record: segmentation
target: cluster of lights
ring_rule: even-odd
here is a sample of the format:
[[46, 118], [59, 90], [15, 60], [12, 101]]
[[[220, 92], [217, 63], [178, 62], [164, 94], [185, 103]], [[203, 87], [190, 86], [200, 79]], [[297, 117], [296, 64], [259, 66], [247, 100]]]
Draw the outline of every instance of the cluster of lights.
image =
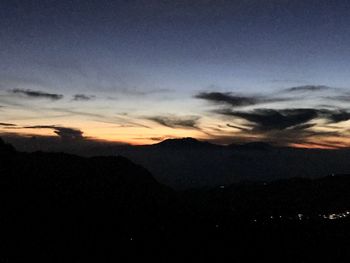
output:
[[331, 220], [335, 220], [345, 218], [349, 216], [350, 216], [350, 211], [346, 211], [341, 213], [336, 213], [321, 215], [320, 216], [325, 219]]
[[[270, 216], [261, 221], [271, 220], [275, 220], [284, 219], [293, 220], [297, 219], [297, 220], [301, 221], [310, 219], [310, 217], [305, 215], [301, 213], [299, 213], [295, 216], [281, 216], [283, 215], [275, 216]], [[350, 217], [350, 211], [345, 211], [343, 212], [338, 213], [320, 214], [318, 215], [320, 218], [328, 220], [332, 220], [343, 219], [347, 217]], [[251, 220], [253, 221], [251, 222], [257, 223], [258, 221], [259, 220], [255, 218]]]
[[[301, 221], [302, 220], [310, 218], [308, 217], [303, 214], [300, 214], [300, 213], [295, 216], [284, 216], [280, 215], [276, 216], [269, 216], [263, 220], [264, 222], [267, 218], [267, 220], [281, 220], [283, 219], [294, 220], [296, 219]], [[258, 219], [254, 219], [251, 221], [255, 223], [258, 222]]]

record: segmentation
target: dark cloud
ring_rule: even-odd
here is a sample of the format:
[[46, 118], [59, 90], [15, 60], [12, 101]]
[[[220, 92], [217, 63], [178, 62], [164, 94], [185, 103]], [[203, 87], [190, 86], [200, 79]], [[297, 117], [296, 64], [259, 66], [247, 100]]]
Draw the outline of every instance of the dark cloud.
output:
[[[343, 109], [331, 109], [291, 108], [285, 109], [257, 109], [249, 111], [235, 111], [231, 109], [225, 109], [217, 110], [216, 113], [231, 117], [234, 119], [238, 118], [246, 121], [246, 124], [228, 124], [225, 126], [239, 130], [234, 133], [234, 138], [230, 138], [227, 134], [216, 134], [213, 138], [216, 140], [230, 142], [237, 140], [248, 141], [253, 141], [257, 138], [263, 141], [272, 142], [275, 144], [283, 146], [297, 144], [304, 144], [314, 140], [323, 142], [329, 137], [333, 137], [342, 138], [347, 136], [337, 127], [331, 125], [350, 120], [350, 112]], [[326, 121], [323, 127], [330, 128], [326, 130], [314, 129], [319, 126], [318, 120]], [[331, 143], [326, 147], [331, 146]]]
[[[334, 136], [341, 138], [340, 132], [332, 131], [317, 131], [305, 128], [298, 127], [289, 129], [282, 131], [271, 131], [264, 134], [263, 137], [268, 141], [276, 143], [278, 145], [286, 146], [289, 145], [298, 144], [302, 145], [303, 144], [307, 144], [314, 140], [317, 141], [317, 146], [327, 146], [322, 144], [329, 136], [333, 137]], [[328, 144], [327, 147], [334, 147], [334, 145]]]
[[230, 124], [226, 124], [226, 126], [232, 128], [237, 129], [243, 131], [247, 131], [250, 129], [246, 128], [236, 125]]
[[246, 125], [254, 130], [260, 131], [277, 130], [283, 130], [293, 128], [305, 129], [310, 128], [315, 125], [308, 122], [318, 119], [323, 119], [330, 123], [336, 123], [350, 120], [350, 112], [343, 110], [312, 109], [310, 108], [302, 108], [300, 109], [283, 109], [279, 110], [275, 109], [256, 109], [252, 111], [242, 112], [244, 111], [234, 111], [230, 109], [226, 109], [216, 110], [215, 112], [223, 115], [235, 117], [243, 119], [250, 123]]
[[[345, 135], [337, 131], [322, 131], [311, 129], [317, 125], [312, 123], [303, 124], [294, 126], [283, 130], [266, 130], [244, 129], [240, 129], [240, 127], [228, 125], [230, 127], [240, 130], [230, 134], [226, 132], [218, 133], [209, 138], [214, 142], [226, 144], [235, 143], [239, 144], [249, 142], [253, 142], [260, 141], [269, 143], [274, 145], [281, 146], [287, 146], [295, 144], [300, 144], [300, 145], [314, 141], [318, 142], [318, 146], [321, 146], [322, 142], [326, 141], [329, 136], [336, 136], [337, 138], [341, 138]], [[331, 147], [331, 144], [327, 145]]]
[[62, 140], [60, 136], [44, 135], [28, 134], [9, 132], [1, 132], [0, 135], [5, 141], [12, 144], [17, 150], [27, 152], [41, 151], [52, 152], [64, 152], [87, 156], [106, 155], [114, 155], [117, 148], [114, 147], [125, 146], [125, 143], [116, 141], [108, 141], [100, 140], [89, 137], [84, 137], [84, 139], [74, 140]]
[[150, 120], [167, 127], [174, 128], [198, 128], [197, 123], [200, 118], [197, 116], [186, 116], [182, 117], [176, 116], [153, 116], [151, 117], [147, 117], [146, 119]]
[[12, 93], [17, 94], [24, 95], [31, 98], [43, 98], [53, 100], [59, 100], [63, 98], [63, 95], [60, 94], [48, 93], [40, 91], [36, 91], [27, 89], [14, 89], [9, 91]]
[[166, 136], [150, 137], [147, 138], [143, 137], [139, 137], [133, 138], [139, 140], [144, 140], [146, 139], [151, 140], [156, 142], [160, 142], [168, 139], [173, 139], [177, 138], [177, 137], [170, 135], [164, 135]]
[[144, 90], [133, 88], [121, 88], [123, 89], [119, 89], [118, 91], [123, 94], [135, 96], [145, 96], [150, 95], [168, 93], [170, 93], [174, 90], [168, 89], [158, 89]]
[[327, 111], [326, 118], [332, 123], [336, 123], [350, 120], [350, 112], [343, 110], [338, 110], [334, 111]]
[[258, 109], [251, 111], [247, 112], [237, 111], [233, 111], [229, 109], [217, 110], [216, 112], [221, 114], [240, 118], [245, 120], [252, 124], [252, 128], [256, 130], [281, 130], [305, 123], [310, 121], [318, 117], [318, 111], [313, 109], [286, 109], [282, 110], [266, 109]]
[[17, 125], [16, 124], [8, 123], [0, 123], [0, 126], [9, 127], [16, 127]]
[[120, 126], [127, 127], [134, 127], [151, 128], [141, 123], [134, 122], [129, 120], [131, 119], [126, 117], [129, 115], [124, 113], [112, 116], [107, 116], [103, 114], [88, 112], [81, 111], [73, 109], [65, 108], [51, 108], [52, 111], [65, 113], [72, 116], [83, 116], [90, 117], [95, 119], [94, 121], [105, 123], [115, 124]]
[[332, 96], [324, 97], [324, 99], [336, 101], [341, 102], [350, 102], [350, 94], [343, 94], [345, 95]]
[[302, 85], [304, 86], [299, 86], [288, 88], [283, 91], [288, 92], [293, 92], [291, 93], [298, 92], [319, 92], [329, 90], [333, 88], [323, 85]]
[[76, 101], [89, 101], [95, 99], [95, 96], [91, 95], [80, 94], [76, 94], [73, 96], [73, 100]]
[[250, 106], [259, 104], [268, 103], [279, 102], [288, 100], [290, 99], [282, 98], [276, 98], [272, 97], [270, 98], [263, 96], [245, 96], [239, 95], [229, 92], [201, 92], [197, 94], [196, 93], [195, 98], [201, 99], [217, 104], [222, 104], [229, 105], [233, 107], [237, 107]]
[[79, 140], [84, 138], [83, 133], [81, 130], [74, 128], [64, 127], [52, 125], [39, 125], [35, 126], [27, 126], [23, 128], [34, 129], [52, 129], [56, 135], [57, 134], [61, 139], [68, 140]]

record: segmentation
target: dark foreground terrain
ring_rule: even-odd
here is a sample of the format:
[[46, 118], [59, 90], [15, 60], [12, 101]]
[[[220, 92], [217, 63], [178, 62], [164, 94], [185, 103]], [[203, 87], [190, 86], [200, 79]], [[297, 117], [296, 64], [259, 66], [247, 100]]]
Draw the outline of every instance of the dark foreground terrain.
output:
[[350, 176], [338, 175], [314, 179], [288, 179], [266, 183], [262, 182], [239, 183], [224, 187], [181, 191], [175, 191], [157, 182], [147, 170], [122, 157], [93, 157], [87, 158], [61, 153], [22, 153], [0, 140], [0, 200], [1, 204], [0, 225], [0, 262], [27, 262], [31, 260], [46, 262], [121, 262], [137, 259], [141, 262], [148, 260], [175, 261], [191, 260], [196, 261], [206, 260], [217, 262], [222, 259], [231, 259], [230, 262], [261, 262], [265, 260], [280, 262], [348, 262], [347, 255], [350, 245]]

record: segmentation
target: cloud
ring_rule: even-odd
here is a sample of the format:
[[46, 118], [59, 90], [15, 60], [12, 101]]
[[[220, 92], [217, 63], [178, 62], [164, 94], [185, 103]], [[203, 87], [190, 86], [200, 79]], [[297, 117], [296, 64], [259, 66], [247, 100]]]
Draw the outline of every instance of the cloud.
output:
[[170, 89], [162, 89], [164, 88], [157, 89], [153, 89], [149, 90], [143, 89], [145, 90], [134, 88], [122, 88], [117, 90], [123, 94], [134, 96], [144, 96], [156, 94], [170, 93], [174, 91]]
[[[284, 109], [256, 109], [248, 111], [235, 111], [231, 109], [226, 109], [216, 110], [216, 113], [233, 118], [233, 124], [226, 124], [226, 127], [234, 128], [234, 133], [231, 132], [231, 138], [225, 129], [220, 133], [215, 134], [212, 139], [223, 142], [244, 141], [251, 141], [258, 140], [271, 142], [278, 145], [289, 145], [298, 144], [302, 145], [313, 141], [320, 145], [331, 137], [336, 138], [348, 138], [348, 135], [344, 133], [344, 129], [333, 125], [342, 122], [350, 120], [350, 112], [344, 109], [327, 109], [321, 108], [317, 109], [305, 108], [288, 108]], [[245, 120], [245, 123], [240, 122], [236, 122], [237, 119]], [[321, 127], [326, 129], [318, 129]]]
[[74, 128], [57, 126], [53, 125], [38, 125], [34, 126], [27, 126], [23, 128], [30, 129], [52, 129], [57, 136], [64, 140], [80, 140], [84, 138], [83, 133], [81, 130]]
[[201, 92], [197, 94], [194, 97], [198, 99], [202, 99], [208, 101], [212, 103], [229, 105], [233, 107], [240, 107], [249, 106], [266, 103], [280, 102], [283, 101], [289, 100], [291, 99], [283, 98], [272, 98], [274, 97], [269, 98], [264, 96], [245, 96], [239, 95], [229, 92]]
[[[267, 132], [262, 136], [268, 141], [273, 142], [279, 145], [286, 145], [301, 144], [299, 145], [307, 144], [313, 141], [320, 146], [330, 137], [334, 137], [341, 138], [341, 134], [336, 131], [320, 131], [309, 129], [307, 125], [306, 127], [301, 126], [299, 127], [297, 126], [290, 129], [285, 130], [281, 131], [271, 131]], [[326, 145], [330, 147], [333, 145], [329, 144]], [[334, 143], [333, 146], [334, 148]]]
[[89, 112], [79, 111], [81, 110], [76, 110], [73, 108], [51, 108], [51, 110], [56, 112], [65, 113], [72, 116], [82, 116], [98, 118], [104, 118], [104, 115], [102, 114]]
[[[331, 137], [341, 138], [345, 136], [343, 129], [332, 125], [350, 120], [350, 111], [336, 107], [302, 108], [284, 108], [280, 109], [257, 107], [256, 105], [279, 102], [292, 101], [296, 97], [279, 97], [272, 94], [268, 95], [248, 95], [237, 94], [230, 92], [200, 92], [193, 97], [204, 100], [219, 106], [213, 112], [227, 117], [231, 117], [232, 123], [226, 124], [226, 128], [232, 128], [231, 132], [224, 128], [219, 131], [214, 131], [214, 134], [208, 134], [208, 138], [220, 141], [239, 140], [247, 141], [258, 140], [273, 142], [279, 145], [291, 145], [294, 143], [301, 144], [312, 141], [323, 142]], [[282, 91], [292, 93], [310, 93], [335, 91], [340, 92], [339, 96], [332, 98], [343, 101], [350, 101], [350, 97], [348, 93], [344, 93], [339, 89], [321, 85], [305, 85], [292, 87]], [[165, 126], [172, 127], [181, 125], [176, 118], [171, 120], [167, 117], [161, 117], [157, 116], [150, 119]], [[237, 109], [248, 106], [255, 106], [255, 109], [249, 110]], [[187, 126], [194, 127], [198, 127], [192, 122], [188, 122]]]
[[305, 128], [309, 128], [314, 125], [308, 122], [318, 119], [323, 119], [327, 121], [327, 123], [337, 123], [350, 120], [350, 112], [343, 110], [314, 109], [308, 108], [297, 108], [295, 109], [257, 109], [250, 111], [245, 112], [243, 111], [234, 111], [230, 109], [224, 109], [216, 110], [215, 112], [222, 115], [235, 117], [246, 120], [248, 122], [247, 126], [254, 130], [262, 131], [273, 130], [281, 130], [288, 129], [292, 127], [296, 128], [299, 127]]
[[331, 87], [323, 85], [305, 85], [301, 86], [291, 87], [284, 90], [286, 92], [296, 93], [297, 92], [320, 92], [332, 89]]
[[318, 111], [313, 109], [286, 109], [282, 110], [268, 109], [256, 109], [252, 111], [247, 112], [237, 111], [233, 111], [230, 109], [224, 109], [222, 110], [216, 110], [217, 113], [229, 116], [236, 117], [246, 120], [250, 123], [248, 126], [252, 126], [253, 129], [262, 131], [269, 130], [281, 130], [305, 123], [310, 121], [318, 117]]
[[0, 123], [0, 126], [9, 127], [16, 127], [17, 125], [16, 124], [8, 123]]
[[345, 95], [332, 96], [324, 97], [324, 99], [336, 101], [341, 102], [350, 102], [350, 94], [343, 94]]
[[14, 94], [24, 95], [31, 98], [43, 98], [53, 100], [59, 100], [63, 98], [64, 96], [60, 94], [46, 93], [46, 92], [30, 90], [31, 89], [13, 89], [9, 91]]
[[247, 128], [236, 125], [230, 124], [226, 124], [226, 126], [232, 128], [243, 131], [249, 131], [249, 129]]
[[116, 124], [120, 125], [124, 127], [132, 127], [151, 128], [146, 125], [134, 121], [133, 122], [131, 118], [128, 118], [127, 114], [121, 114], [112, 116], [108, 116], [103, 114], [89, 112], [85, 112], [73, 109], [65, 108], [51, 108], [52, 111], [65, 113], [72, 116], [84, 116], [92, 118], [94, 118], [94, 121], [105, 123]]
[[73, 100], [76, 101], [89, 101], [95, 99], [95, 96], [93, 95], [77, 94], [76, 93], [73, 97]]
[[161, 125], [171, 128], [195, 128], [197, 129], [198, 120], [201, 118], [197, 116], [183, 116], [185, 117], [174, 116], [170, 115], [172, 116], [157, 116], [147, 117], [146, 119], [153, 121]]
[[1, 137], [4, 141], [12, 144], [17, 150], [27, 152], [41, 151], [50, 152], [63, 152], [76, 154], [80, 155], [91, 156], [96, 156], [97, 154], [104, 155], [109, 154], [111, 155], [115, 153], [116, 147], [127, 145], [125, 142], [113, 141], [106, 141], [93, 138], [89, 137], [85, 137], [81, 140], [62, 140], [60, 136], [44, 135], [30, 134], [26, 133], [4, 132], [0, 132]]
[[173, 139], [178, 138], [178, 137], [171, 135], [165, 135], [163, 136], [146, 137], [136, 137], [132, 139], [142, 140], [146, 140], [145, 139], [157, 142], [159, 142], [163, 141], [167, 139]]
[[327, 119], [332, 123], [336, 123], [350, 120], [350, 112], [343, 110], [329, 111], [328, 109], [326, 116]]

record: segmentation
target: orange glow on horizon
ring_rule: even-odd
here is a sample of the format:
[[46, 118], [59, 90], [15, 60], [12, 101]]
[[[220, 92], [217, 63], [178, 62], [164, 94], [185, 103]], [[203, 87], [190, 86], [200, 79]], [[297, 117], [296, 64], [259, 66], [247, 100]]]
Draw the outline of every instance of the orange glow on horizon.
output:
[[[232, 143], [232, 138], [236, 141], [246, 142], [259, 141], [264, 141], [263, 137], [258, 135], [254, 136], [237, 133], [215, 133], [212, 135], [207, 134], [199, 129], [173, 128], [158, 125], [150, 123], [145, 123], [145, 126], [139, 126], [135, 127], [131, 126], [120, 126], [113, 124], [103, 124], [92, 121], [75, 121], [73, 126], [73, 120], [68, 119], [55, 127], [70, 127], [83, 131], [83, 137], [89, 139], [106, 143], [121, 143], [133, 145], [149, 145], [158, 143], [166, 139], [192, 137], [202, 141], [207, 141], [222, 145], [226, 145]], [[327, 149], [332, 150], [350, 147], [350, 138], [341, 138], [333, 136], [331, 137], [314, 138], [309, 141], [288, 144], [287, 146], [295, 148], [316, 149]], [[0, 133], [7, 134], [16, 134], [22, 136], [53, 136], [58, 137], [53, 129], [47, 128], [38, 129], [32, 128], [23, 128], [29, 126], [24, 124], [19, 123], [17, 127], [12, 127], [0, 128]], [[41, 125], [41, 123], [31, 125]]]
[[287, 145], [293, 148], [308, 149], [317, 149], [334, 150], [339, 149], [339, 147], [335, 147], [323, 145], [316, 144], [304, 143], [294, 143]]

